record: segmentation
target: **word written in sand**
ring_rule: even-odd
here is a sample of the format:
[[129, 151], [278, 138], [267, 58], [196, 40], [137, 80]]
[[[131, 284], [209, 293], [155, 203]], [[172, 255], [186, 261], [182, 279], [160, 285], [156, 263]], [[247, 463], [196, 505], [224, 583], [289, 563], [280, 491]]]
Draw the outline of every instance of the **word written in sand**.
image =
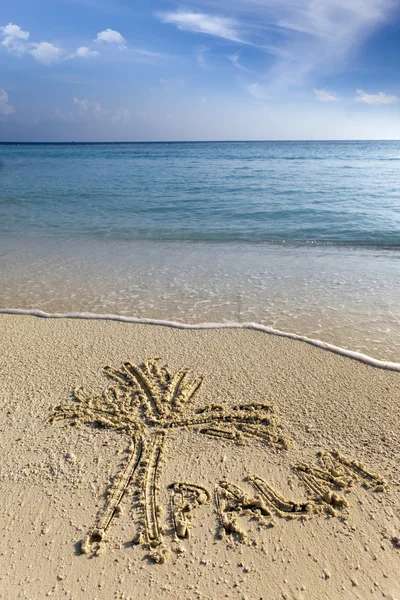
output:
[[[201, 434], [241, 443], [249, 437], [277, 450], [287, 449], [287, 443], [281, 433], [280, 424], [272, 406], [260, 403], [240, 404], [228, 408], [214, 404], [195, 410], [192, 405], [202, 386], [202, 378], [191, 379], [186, 368], [172, 373], [167, 366], [160, 366], [158, 358], [139, 366], [126, 361], [120, 369], [105, 367], [103, 372], [115, 383], [100, 395], [92, 396], [80, 389], [74, 390], [74, 403], [56, 406], [49, 422], [65, 420], [76, 426], [93, 425], [115, 430], [127, 436], [130, 441], [126, 459], [111, 483], [104, 506], [81, 546], [82, 553], [100, 555], [106, 547], [108, 530], [114, 518], [120, 514], [122, 501], [129, 493], [137, 502], [139, 528], [133, 542], [146, 544], [151, 549], [150, 558], [163, 563], [170, 553], [165, 544], [160, 517], [161, 509], [157, 497], [160, 470], [170, 431], [185, 428]], [[218, 483], [214, 495], [222, 533], [237, 535], [242, 542], [246, 537], [239, 527], [237, 518], [242, 515], [252, 515], [268, 526], [273, 525], [272, 517], [307, 518], [325, 509], [334, 514], [336, 509], [347, 507], [347, 501], [338, 491], [347, 492], [354, 482], [361, 479], [365, 486], [382, 492], [386, 484], [379, 475], [369, 473], [364, 465], [333, 453], [320, 454], [318, 466], [296, 465], [293, 469], [310, 494], [304, 503], [299, 504], [284, 498], [261, 478], [254, 475], [249, 481], [255, 492], [255, 496], [249, 496], [237, 486], [225, 481]], [[211, 493], [200, 485], [177, 481], [170, 486], [170, 519], [176, 540], [188, 538], [193, 510], [211, 501]]]
[[386, 487], [386, 482], [379, 474], [371, 473], [362, 463], [348, 459], [337, 452], [323, 452], [318, 455], [319, 466], [304, 464], [294, 466], [293, 470], [305, 487], [309, 496], [302, 502], [296, 502], [282, 496], [260, 477], [254, 476], [248, 478], [249, 483], [255, 488], [255, 496], [250, 496], [237, 486], [226, 481], [220, 482], [216, 487], [215, 495], [222, 534], [235, 534], [241, 542], [246, 540], [246, 534], [240, 527], [238, 523], [238, 516], [248, 515], [255, 517], [265, 526], [270, 527], [274, 525], [273, 516], [289, 519], [308, 519], [324, 512], [337, 517], [339, 510], [348, 508], [349, 504], [343, 494], [348, 494], [355, 483], [361, 482], [363, 486], [376, 492], [382, 492]]

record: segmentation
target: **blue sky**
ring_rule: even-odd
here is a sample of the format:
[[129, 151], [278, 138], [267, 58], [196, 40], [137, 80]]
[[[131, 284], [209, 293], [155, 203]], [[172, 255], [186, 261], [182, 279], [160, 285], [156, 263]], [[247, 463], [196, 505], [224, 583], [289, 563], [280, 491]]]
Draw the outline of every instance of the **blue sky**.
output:
[[268, 139], [400, 139], [400, 0], [203, 0], [178, 2], [165, 0], [4, 0], [0, 7], [0, 141], [62, 141]]

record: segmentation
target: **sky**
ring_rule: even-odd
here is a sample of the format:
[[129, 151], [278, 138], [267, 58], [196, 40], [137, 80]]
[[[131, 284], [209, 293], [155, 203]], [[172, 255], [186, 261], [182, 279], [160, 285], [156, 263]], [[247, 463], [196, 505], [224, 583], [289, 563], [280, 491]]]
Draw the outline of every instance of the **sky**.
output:
[[363, 139], [400, 139], [400, 0], [183, 0], [2, 0], [0, 7], [0, 141], [97, 141]]

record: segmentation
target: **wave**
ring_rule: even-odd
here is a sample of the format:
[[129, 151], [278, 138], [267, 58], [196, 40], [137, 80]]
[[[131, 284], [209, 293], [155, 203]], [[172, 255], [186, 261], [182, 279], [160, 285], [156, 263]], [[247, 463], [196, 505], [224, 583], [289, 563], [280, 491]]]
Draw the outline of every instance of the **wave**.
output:
[[400, 161], [400, 157], [387, 157], [383, 158], [376, 158], [376, 160], [383, 161]]
[[[347, 249], [365, 251], [389, 251], [398, 252], [400, 248], [400, 236], [396, 236], [366, 239], [355, 238], [343, 239], [303, 238], [293, 238], [288, 234], [273, 238], [252, 234], [246, 231], [234, 233], [218, 232], [167, 232], [144, 232], [132, 229], [127, 231], [111, 230], [104, 231], [100, 230], [77, 232], [66, 232], [59, 229], [43, 231], [15, 232], [8, 227], [4, 227], [0, 225], [0, 236], [16, 240], [20, 238], [35, 240], [61, 241], [73, 244], [77, 242], [100, 243], [164, 244], [170, 244], [223, 245], [239, 245], [293, 248]], [[0, 223], [4, 214], [1, 209], [2, 204], [0, 200]], [[16, 218], [21, 220], [25, 218], [21, 216]]]
[[320, 340], [310, 338], [293, 333], [285, 332], [259, 324], [250, 322], [239, 323], [235, 322], [209, 323], [188, 324], [176, 321], [160, 320], [155, 319], [131, 317], [112, 314], [98, 314], [85, 312], [65, 313], [47, 313], [38, 309], [22, 309], [4, 308], [0, 310], [0, 314], [9, 314], [31, 316], [43, 318], [57, 318], [93, 320], [108, 320], [131, 323], [152, 325], [168, 327], [177, 329], [194, 330], [219, 329], [244, 329], [258, 331], [277, 336], [303, 342], [315, 347], [326, 350], [335, 354], [349, 358], [376, 368], [400, 372], [400, 363], [380, 360], [369, 356], [362, 353], [350, 350], [324, 342]]

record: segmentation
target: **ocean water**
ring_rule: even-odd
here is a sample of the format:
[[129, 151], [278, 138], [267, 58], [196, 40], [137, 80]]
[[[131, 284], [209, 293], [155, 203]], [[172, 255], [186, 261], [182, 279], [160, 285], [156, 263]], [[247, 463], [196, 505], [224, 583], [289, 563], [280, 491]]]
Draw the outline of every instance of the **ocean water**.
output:
[[87, 237], [116, 240], [176, 240], [299, 243], [325, 243], [380, 247], [400, 245], [400, 142], [279, 142], [50, 145], [0, 145], [0, 233], [50, 236]]
[[254, 322], [317, 339], [386, 360], [400, 361], [400, 142], [260, 142], [252, 143], [196, 143], [52, 145], [0, 145], [0, 306], [54, 312], [94, 312], [195, 323], [204, 322]]

